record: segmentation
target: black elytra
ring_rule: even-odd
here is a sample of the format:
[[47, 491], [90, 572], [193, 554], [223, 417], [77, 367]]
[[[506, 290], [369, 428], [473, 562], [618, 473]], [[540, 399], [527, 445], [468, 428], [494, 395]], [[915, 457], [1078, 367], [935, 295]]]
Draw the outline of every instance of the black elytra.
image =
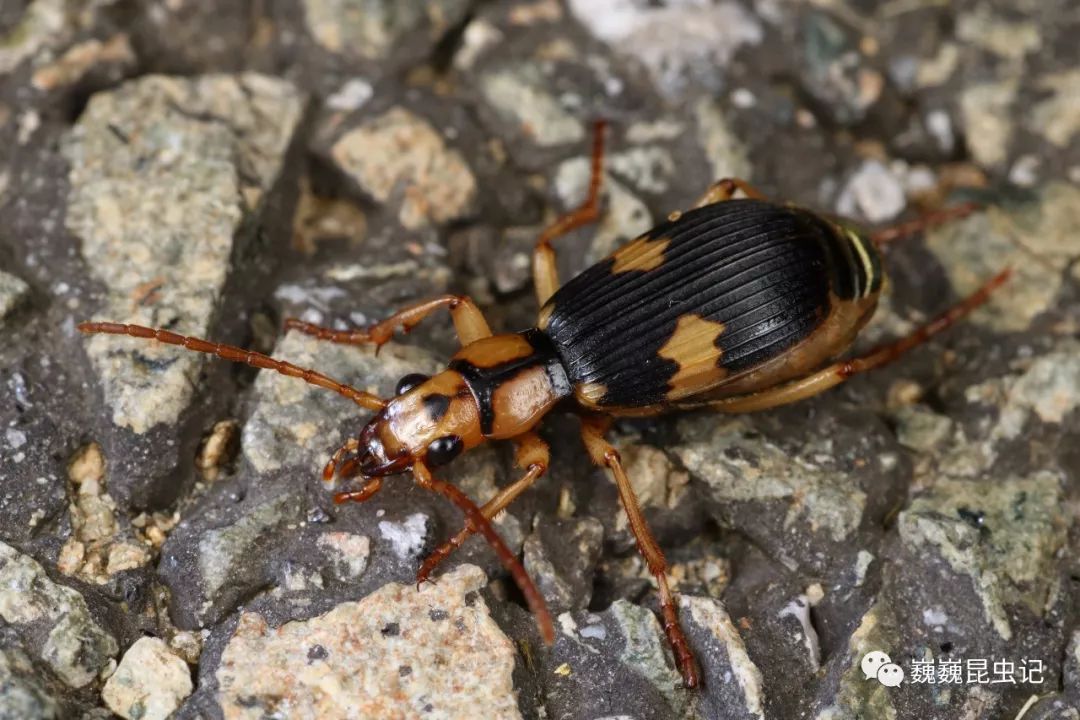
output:
[[643, 407], [663, 401], [679, 364], [658, 354], [672, 335], [681, 316], [693, 315], [725, 325], [723, 334], [715, 341], [721, 352], [719, 363], [730, 375], [760, 365], [810, 336], [828, 314], [832, 296], [845, 301], [878, 290], [882, 277], [876, 253], [862, 245], [859, 238], [846, 236], [842, 227], [798, 207], [751, 199], [737, 199], [696, 208], [649, 231], [648, 238], [667, 241], [661, 262], [655, 268], [615, 271], [614, 256], [591, 267], [564, 284], [548, 302], [549, 317], [544, 330], [552, 342], [573, 385], [595, 384], [605, 389], [600, 406]]

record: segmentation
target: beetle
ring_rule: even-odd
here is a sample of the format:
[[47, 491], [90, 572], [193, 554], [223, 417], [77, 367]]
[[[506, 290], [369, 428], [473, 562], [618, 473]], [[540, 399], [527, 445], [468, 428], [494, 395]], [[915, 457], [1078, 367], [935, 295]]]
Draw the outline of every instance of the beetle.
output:
[[[885, 364], [940, 332], [981, 304], [1008, 278], [1008, 268], [914, 333], [852, 359], [839, 360], [876, 309], [884, 281], [879, 245], [975, 210], [969, 204], [870, 234], [849, 221], [768, 199], [742, 179], [716, 181], [689, 211], [672, 213], [664, 222], [560, 286], [553, 240], [599, 218], [604, 139], [604, 123], [597, 123], [593, 145], [590, 183], [585, 203], [550, 224], [539, 236], [534, 250], [533, 279], [540, 309], [536, 326], [517, 333], [493, 334], [478, 306], [467, 296], [446, 295], [412, 305], [365, 329], [340, 331], [288, 318], [284, 326], [331, 342], [382, 347], [399, 328], [406, 332], [440, 308], [448, 309], [462, 346], [443, 371], [433, 376], [405, 375], [391, 399], [381, 399], [323, 375], [262, 354], [148, 327], [106, 322], [85, 322], [77, 327], [85, 333], [123, 334], [156, 340], [295, 377], [336, 392], [375, 413], [355, 437], [350, 437], [325, 465], [322, 479], [363, 477], [360, 489], [336, 493], [335, 502], [364, 501], [379, 491], [386, 476], [409, 472], [420, 486], [445, 496], [463, 511], [466, 526], [421, 563], [416, 581], [425, 582], [442, 560], [474, 533], [483, 533], [522, 590], [546, 642], [553, 642], [553, 624], [542, 597], [518, 560], [494, 530], [490, 521], [548, 470], [549, 448], [536, 432], [539, 422], [558, 406], [579, 414], [583, 441], [592, 462], [610, 471], [639, 549], [657, 585], [664, 630], [686, 687], [699, 685], [699, 671], [679, 622], [677, 606], [666, 580], [666, 561], [646, 522], [617, 450], [605, 438], [614, 418], [650, 416], [677, 410], [708, 409], [729, 413], [763, 410], [811, 397], [857, 374]], [[522, 475], [480, 508], [454, 485], [436, 478], [432, 471], [484, 442], [512, 441]]]

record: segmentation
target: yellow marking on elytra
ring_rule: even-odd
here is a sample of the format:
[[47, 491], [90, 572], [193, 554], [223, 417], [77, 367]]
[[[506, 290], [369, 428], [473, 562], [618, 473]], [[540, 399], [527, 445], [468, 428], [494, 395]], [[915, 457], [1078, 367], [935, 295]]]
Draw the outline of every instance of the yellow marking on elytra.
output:
[[845, 233], [856, 251], [862, 264], [866, 281], [866, 285], [863, 289], [862, 296], [864, 297], [869, 293], [872, 286], [875, 274], [874, 268], [869, 253], [864, 244], [863, 238], [855, 231], [848, 229]]
[[728, 373], [719, 363], [722, 352], [716, 342], [725, 329], [724, 323], [704, 319], [698, 315], [689, 314], [679, 317], [674, 333], [658, 352], [661, 357], [675, 361], [679, 368], [669, 381], [668, 400], [674, 400], [691, 395], [723, 378]]
[[664, 264], [664, 252], [670, 243], [670, 238], [654, 239], [644, 236], [622, 247], [613, 254], [614, 263], [612, 267], [612, 273], [618, 273], [635, 270], [646, 271], [653, 270]]
[[667, 220], [672, 223], [676, 222], [681, 218], [683, 214], [681, 210], [674, 210], [667, 216]]

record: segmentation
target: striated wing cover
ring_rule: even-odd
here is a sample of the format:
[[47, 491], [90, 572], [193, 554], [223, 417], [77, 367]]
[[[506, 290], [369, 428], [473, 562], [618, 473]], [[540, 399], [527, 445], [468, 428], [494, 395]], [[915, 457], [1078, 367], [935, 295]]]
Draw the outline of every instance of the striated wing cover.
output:
[[[831, 254], [845, 251], [841, 241], [826, 222], [798, 208], [753, 200], [732, 200], [689, 211], [673, 222], [660, 225], [566, 283], [544, 307], [545, 329], [554, 342], [577, 392], [601, 407], [640, 407], [692, 397], [776, 355], [807, 337], [829, 312]], [[843, 277], [839, 284], [855, 284], [859, 278]]]

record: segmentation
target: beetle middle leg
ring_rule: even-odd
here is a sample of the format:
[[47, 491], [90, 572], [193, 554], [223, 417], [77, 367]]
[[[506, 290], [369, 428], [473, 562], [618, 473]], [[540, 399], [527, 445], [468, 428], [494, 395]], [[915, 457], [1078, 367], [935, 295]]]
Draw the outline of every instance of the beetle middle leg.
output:
[[636, 495], [622, 465], [619, 453], [606, 439], [605, 435], [611, 424], [610, 417], [596, 415], [583, 415], [581, 431], [583, 440], [592, 459], [597, 465], [604, 466], [610, 471], [615, 481], [623, 507], [626, 513], [639, 550], [649, 569], [656, 579], [665, 633], [672, 648], [679, 671], [687, 688], [697, 687], [699, 681], [697, 666], [679, 621], [676, 603], [667, 583], [666, 573], [667, 567], [666, 560], [645, 519]]
[[1011, 269], [1006, 269], [987, 281], [976, 291], [948, 309], [926, 325], [895, 341], [880, 346], [859, 357], [838, 362], [805, 377], [780, 386], [749, 395], [720, 399], [686, 407], [705, 407], [724, 412], [748, 412], [774, 408], [814, 396], [847, 380], [854, 375], [885, 365], [915, 347], [926, 342], [987, 301], [991, 293], [1005, 282], [1011, 273]]
[[462, 346], [480, 339], [489, 337], [492, 333], [482, 313], [473, 301], [467, 296], [445, 295], [408, 306], [366, 329], [348, 330], [341, 331], [318, 326], [295, 318], [285, 319], [284, 330], [294, 329], [317, 338], [337, 343], [358, 345], [373, 344], [380, 347], [390, 340], [398, 326], [406, 333], [439, 308], [448, 307]]
[[[493, 519], [546, 472], [550, 459], [549, 447], [535, 432], [531, 431], [513, 440], [516, 446], [515, 466], [526, 471], [524, 475], [516, 481], [502, 489], [481, 508], [482, 515], [489, 520]], [[426, 557], [419, 568], [416, 578], [418, 584], [427, 581], [436, 567], [478, 530], [466, 517], [465, 527]]]
[[591, 163], [591, 176], [586, 200], [576, 209], [561, 216], [541, 233], [535, 245], [533, 259], [533, 278], [538, 304], [541, 308], [560, 286], [555, 252], [551, 242], [577, 228], [598, 220], [600, 212], [599, 197], [603, 174], [604, 139], [605, 121], [599, 120], [594, 123], [594, 134]]

